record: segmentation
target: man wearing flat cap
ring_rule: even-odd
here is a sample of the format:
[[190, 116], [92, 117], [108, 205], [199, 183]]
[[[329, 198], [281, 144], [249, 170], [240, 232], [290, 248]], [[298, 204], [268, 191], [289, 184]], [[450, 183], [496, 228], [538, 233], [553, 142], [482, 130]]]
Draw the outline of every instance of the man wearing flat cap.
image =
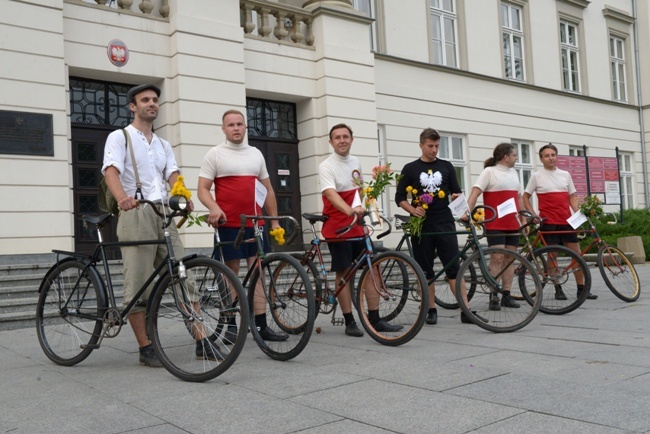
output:
[[[164, 207], [168, 202], [167, 183], [172, 186], [180, 174], [172, 148], [167, 141], [157, 136], [153, 131], [153, 122], [158, 117], [160, 89], [151, 83], [132, 87], [127, 93], [129, 107], [134, 116], [133, 122], [123, 130], [116, 130], [109, 135], [106, 142], [102, 170], [108, 187], [117, 201], [120, 210], [117, 231], [119, 242], [164, 239], [160, 218], [149, 204], [140, 205], [137, 199], [147, 199]], [[156, 266], [164, 260], [167, 254], [166, 245], [144, 245], [140, 246], [120, 246], [124, 267], [124, 306], [128, 304], [146, 281]], [[146, 366], [157, 367], [162, 366], [152, 347], [146, 331], [145, 316], [146, 302], [152, 287], [150, 286], [143, 296], [133, 307], [129, 315], [129, 320], [140, 349], [140, 363]], [[175, 226], [171, 224], [167, 229], [171, 234], [175, 256], [184, 257], [184, 249]], [[204, 348], [199, 337], [197, 344], [197, 356], [213, 360], [218, 357], [210, 346]], [[135, 173], [129, 145], [133, 149], [141, 189], [137, 193]], [[193, 210], [193, 204], [189, 201], [189, 210]], [[131, 138], [127, 145], [126, 134]]]

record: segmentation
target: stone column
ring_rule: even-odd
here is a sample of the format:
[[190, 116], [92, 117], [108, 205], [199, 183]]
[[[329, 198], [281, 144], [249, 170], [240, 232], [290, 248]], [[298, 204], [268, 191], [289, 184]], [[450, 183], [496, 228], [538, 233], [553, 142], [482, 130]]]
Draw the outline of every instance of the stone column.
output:
[[[351, 153], [360, 158], [362, 166], [369, 178], [371, 168], [377, 164], [377, 110], [375, 80], [375, 59], [370, 45], [369, 30], [372, 20], [360, 14], [350, 6], [349, 1], [307, 1], [304, 6], [312, 11], [310, 26], [315, 50], [314, 61], [317, 65], [315, 78], [317, 82], [314, 95], [308, 109], [300, 113], [300, 127], [309, 132], [303, 136], [308, 137], [300, 143], [301, 156], [318, 155], [318, 160], [312, 165], [305, 164], [301, 166], [301, 177], [317, 178], [318, 163], [328, 156], [332, 151], [328, 141], [328, 132], [333, 125], [343, 122], [349, 125], [354, 132], [354, 143]], [[320, 198], [320, 186], [315, 183], [301, 186], [302, 194]]]

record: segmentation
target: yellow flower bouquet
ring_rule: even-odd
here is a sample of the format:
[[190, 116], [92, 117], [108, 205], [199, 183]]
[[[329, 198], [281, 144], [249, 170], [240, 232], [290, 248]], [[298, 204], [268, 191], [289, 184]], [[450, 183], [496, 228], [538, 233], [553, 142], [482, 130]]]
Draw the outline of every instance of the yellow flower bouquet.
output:
[[[425, 192], [418, 195], [418, 190], [409, 185], [406, 189], [407, 195], [411, 197], [411, 205], [415, 207], [421, 206], [426, 212], [435, 199], [443, 199], [447, 196], [443, 190], [439, 190], [434, 193]], [[421, 238], [423, 224], [426, 219], [426, 216], [419, 217], [411, 215], [406, 226], [410, 234], [419, 238]]]
[[[181, 196], [185, 197], [189, 201], [191, 198], [191, 192], [185, 187], [184, 182], [184, 177], [180, 174], [172, 187], [170, 194], [172, 196]], [[189, 221], [188, 227], [195, 225], [201, 226], [203, 222], [207, 222], [207, 215], [201, 215], [201, 216], [188, 212], [187, 215], [182, 218], [177, 225], [177, 228], [179, 228], [187, 221]]]
[[271, 230], [270, 229], [269, 234], [274, 237], [275, 240], [278, 245], [281, 246], [285, 244], [285, 240], [284, 236], [285, 232], [285, 228], [279, 227]]

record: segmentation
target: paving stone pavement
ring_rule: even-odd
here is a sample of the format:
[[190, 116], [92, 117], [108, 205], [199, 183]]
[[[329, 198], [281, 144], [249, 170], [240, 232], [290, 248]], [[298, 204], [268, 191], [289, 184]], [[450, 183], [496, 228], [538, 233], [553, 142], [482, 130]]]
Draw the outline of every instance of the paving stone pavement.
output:
[[650, 263], [637, 265], [643, 292], [637, 303], [623, 303], [608, 290], [596, 269], [592, 269], [596, 301], [588, 301], [576, 311], [562, 316], [539, 315], [525, 329], [509, 334], [493, 334], [474, 326], [461, 324], [458, 311], [439, 309], [439, 324], [425, 327], [413, 341], [401, 347], [384, 347], [367, 336], [360, 338], [345, 337], [343, 327], [330, 325], [328, 316], [316, 319], [323, 332], [314, 333], [305, 351], [292, 361], [278, 362], [265, 357], [250, 337], [239, 359], [227, 372], [211, 382], [200, 384], [182, 382], [163, 370], [139, 366], [135, 341], [129, 329], [108, 340], [85, 361], [74, 367], [61, 367], [50, 362], [41, 351], [34, 328], [0, 332], [0, 433], [240, 433], [519, 433], [650, 433], [650, 299], [644, 284], [650, 280]]

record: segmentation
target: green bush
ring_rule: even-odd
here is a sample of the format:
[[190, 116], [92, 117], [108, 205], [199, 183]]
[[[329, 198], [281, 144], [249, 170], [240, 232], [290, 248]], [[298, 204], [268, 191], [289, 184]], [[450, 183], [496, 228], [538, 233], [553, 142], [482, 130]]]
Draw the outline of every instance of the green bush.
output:
[[[616, 245], [618, 238], [629, 236], [641, 236], [646, 256], [646, 261], [650, 259], [650, 210], [646, 209], [632, 209], [623, 211], [623, 224], [620, 223], [620, 214], [616, 213], [619, 223], [614, 225], [607, 224], [605, 220], [595, 220], [596, 227], [601, 237], [609, 244]], [[588, 237], [580, 242], [581, 248], [585, 248], [592, 240]]]

